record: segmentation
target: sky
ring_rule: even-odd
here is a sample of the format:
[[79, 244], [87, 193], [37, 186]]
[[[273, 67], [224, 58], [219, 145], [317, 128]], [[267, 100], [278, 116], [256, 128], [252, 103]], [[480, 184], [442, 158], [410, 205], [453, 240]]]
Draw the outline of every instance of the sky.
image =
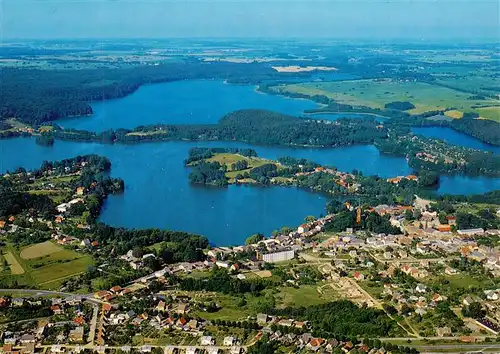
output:
[[321, 38], [412, 39], [428, 40], [435, 39], [500, 39], [500, 2], [496, 0], [362, 0], [225, 0], [0, 0], [0, 35], [2, 39], [113, 38], [156, 38], [213, 37], [236, 38], [240, 37], [263, 38]]

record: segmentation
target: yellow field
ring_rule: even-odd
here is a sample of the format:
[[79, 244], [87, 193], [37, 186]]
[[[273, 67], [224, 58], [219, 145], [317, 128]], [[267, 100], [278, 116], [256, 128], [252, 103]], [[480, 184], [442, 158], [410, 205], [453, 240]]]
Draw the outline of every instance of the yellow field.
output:
[[26, 247], [20, 253], [20, 257], [23, 259], [31, 259], [43, 257], [63, 250], [63, 248], [57, 245], [50, 241], [45, 242]]
[[7, 252], [7, 253], [3, 255], [5, 259], [10, 266], [11, 272], [14, 275], [20, 275], [25, 273], [24, 269], [11, 252]]
[[449, 117], [455, 119], [459, 119], [463, 118], [464, 113], [460, 111], [456, 110], [449, 110], [451, 111], [446, 111], [444, 114]]
[[263, 270], [261, 271], [253, 272], [257, 275], [262, 278], [267, 278], [272, 276], [272, 275], [271, 271], [267, 270]]

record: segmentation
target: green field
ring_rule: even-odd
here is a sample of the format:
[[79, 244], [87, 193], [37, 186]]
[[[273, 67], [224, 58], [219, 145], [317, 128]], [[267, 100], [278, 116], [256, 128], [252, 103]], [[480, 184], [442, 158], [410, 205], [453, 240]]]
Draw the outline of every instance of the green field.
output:
[[383, 109], [385, 104], [396, 101], [409, 101], [415, 105], [414, 109], [407, 111], [411, 114], [420, 114], [425, 112], [452, 108], [461, 112], [474, 112], [484, 115], [484, 118], [498, 120], [498, 107], [478, 108], [472, 108], [477, 105], [486, 106], [494, 106], [499, 105], [500, 101], [492, 99], [484, 100], [469, 100], [472, 94], [456, 91], [450, 88], [419, 82], [411, 82], [396, 81], [389, 79], [382, 80], [357, 80], [330, 82], [292, 84], [275, 86], [270, 89], [280, 93], [297, 93], [310, 96], [323, 95], [339, 103], [374, 108]]
[[24, 285], [50, 289], [57, 288], [64, 279], [86, 271], [88, 267], [94, 263], [90, 256], [62, 247], [49, 241], [38, 244], [29, 246], [19, 250], [11, 245], [7, 245], [3, 252], [3, 256], [11, 266], [11, 270], [0, 273], [0, 277], [10, 278], [17, 281], [20, 284]]
[[[249, 172], [253, 168], [258, 167], [271, 162], [276, 164], [275, 162], [260, 158], [241, 156], [243, 155], [228, 153], [219, 153], [215, 155], [206, 161], [211, 162], [217, 162], [222, 165], [226, 165], [228, 171], [226, 174], [227, 178], [233, 179], [239, 174], [245, 172]], [[245, 170], [231, 171], [231, 164], [243, 160], [247, 161], [249, 167]], [[281, 166], [277, 163], [278, 167]]]
[[43, 257], [57, 252], [62, 251], [62, 248], [54, 243], [49, 241], [33, 245], [23, 248], [19, 255], [23, 259], [30, 259]]
[[331, 286], [326, 286], [322, 287], [322, 293], [318, 293], [318, 286], [321, 286], [322, 284], [317, 285], [303, 285], [298, 288], [290, 287], [280, 287], [279, 292], [276, 296], [277, 300], [277, 307], [301, 307], [323, 304], [338, 299], [338, 295]]

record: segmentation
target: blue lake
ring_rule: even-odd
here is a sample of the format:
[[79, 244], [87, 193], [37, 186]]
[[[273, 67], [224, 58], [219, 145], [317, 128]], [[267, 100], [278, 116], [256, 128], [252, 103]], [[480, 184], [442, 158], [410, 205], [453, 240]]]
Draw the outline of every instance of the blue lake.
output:
[[[374, 146], [358, 146], [330, 149], [304, 149], [252, 146], [240, 143], [216, 142], [162, 142], [133, 145], [112, 145], [56, 141], [53, 147], [43, 147], [36, 144], [32, 138], [0, 140], [0, 173], [23, 166], [29, 169], [38, 168], [44, 160], [58, 160], [74, 156], [94, 153], [108, 157], [112, 163], [112, 175], [125, 179], [126, 189], [122, 195], [110, 196], [104, 206], [101, 216], [102, 221], [111, 225], [135, 228], [153, 227], [184, 230], [205, 235], [215, 244], [224, 245], [241, 243], [249, 235], [258, 232], [268, 235], [274, 230], [286, 225], [295, 226], [301, 223], [305, 216], [325, 213], [327, 198], [322, 195], [293, 188], [278, 187], [232, 186], [225, 188], [208, 188], [190, 185], [188, 179], [189, 169], [182, 166], [190, 147], [198, 146], [253, 147], [261, 157], [275, 159], [283, 155], [310, 159], [323, 164], [336, 165], [340, 170], [350, 171], [355, 168], [366, 174], [379, 174], [386, 177], [411, 173], [404, 158], [382, 156]], [[442, 177], [439, 193], [466, 194], [482, 193], [500, 188], [500, 179], [454, 177]]]
[[[381, 155], [374, 146], [358, 146], [330, 149], [306, 149], [254, 146], [233, 142], [162, 142], [133, 145], [110, 145], [57, 141], [52, 148], [37, 146], [33, 138], [0, 140], [0, 173], [21, 166], [30, 169], [38, 168], [44, 160], [55, 160], [93, 153], [108, 157], [113, 165], [111, 175], [125, 179], [126, 189], [124, 194], [109, 197], [104, 206], [101, 216], [102, 221], [111, 225], [135, 228], [155, 227], [182, 230], [202, 234], [218, 245], [241, 244], [246, 237], [258, 231], [268, 235], [274, 230], [286, 225], [293, 226], [300, 224], [305, 216], [325, 213], [326, 198], [322, 195], [292, 188], [279, 187], [231, 186], [224, 188], [210, 188], [191, 186], [188, 181], [189, 169], [182, 164], [190, 148], [196, 146], [253, 147], [261, 157], [275, 159], [281, 156], [291, 156], [310, 159], [322, 164], [335, 166], [344, 171], [359, 170], [365, 174], [386, 177], [409, 174], [411, 170], [403, 158]], [[61, 126], [97, 131], [115, 128], [133, 128], [139, 125], [162, 123], [182, 124], [215, 123], [225, 114], [238, 109], [253, 108], [269, 109], [298, 116], [305, 110], [317, 107], [312, 101], [258, 93], [252, 85], [227, 85], [220, 81], [193, 80], [143, 86], [128, 97], [93, 104], [95, 115], [58, 121]], [[500, 179], [474, 178], [459, 176], [443, 176], [438, 193], [463, 194], [479, 194], [500, 188]], [[492, 147], [447, 128], [416, 128], [415, 132], [476, 148], [487, 149]], [[344, 114], [314, 115], [316, 119], [337, 119]]]
[[103, 131], [108, 129], [125, 128], [134, 128], [140, 125], [147, 125], [159, 123], [170, 124], [195, 124], [216, 123], [225, 114], [241, 109], [267, 109], [297, 116], [302, 115], [304, 110], [318, 108], [317, 104], [309, 100], [301, 99], [296, 99], [262, 93], [257, 91], [255, 86], [226, 84], [221, 81], [209, 80], [187, 80], [148, 85], [143, 86], [133, 93], [123, 98], [92, 103], [94, 114], [87, 117], [77, 117], [58, 121], [59, 124], [66, 128], [84, 129], [91, 131]]
[[131, 129], [141, 125], [161, 124], [216, 124], [223, 115], [241, 109], [266, 109], [296, 116], [305, 116], [309, 118], [334, 120], [344, 117], [364, 118], [373, 116], [357, 114], [329, 114], [307, 115], [303, 111], [320, 107], [315, 102], [304, 99], [296, 99], [283, 96], [266, 94], [258, 91], [256, 86], [227, 84], [221, 81], [213, 80], [185, 80], [141, 86], [137, 91], [123, 98], [96, 102], [91, 105], [95, 114], [85, 117], [76, 117], [58, 120], [57, 123], [66, 128], [80, 129], [99, 132], [104, 130], [122, 128]]
[[500, 154], [500, 146], [496, 146], [489, 144], [487, 144], [475, 138], [461, 133], [453, 129], [445, 127], [415, 127], [411, 129], [413, 133], [422, 135], [429, 138], [435, 138], [440, 139], [452, 144], [470, 148], [494, 152], [495, 154]]

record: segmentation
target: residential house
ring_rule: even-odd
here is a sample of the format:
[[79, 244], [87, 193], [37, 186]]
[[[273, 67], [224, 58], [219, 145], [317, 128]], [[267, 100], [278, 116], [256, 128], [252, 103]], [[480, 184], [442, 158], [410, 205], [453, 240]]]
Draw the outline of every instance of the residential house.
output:
[[423, 284], [418, 284], [415, 289], [416, 292], [419, 293], [425, 293], [426, 291], [426, 286]]
[[82, 326], [80, 326], [70, 331], [69, 336], [69, 340], [73, 342], [83, 342], [84, 338], [84, 327]]
[[259, 324], [263, 324], [267, 323], [268, 319], [268, 315], [266, 314], [258, 314], [257, 317], [257, 323]]
[[23, 298], [15, 298], [11, 300], [11, 305], [15, 307], [22, 307], [24, 305], [25, 301]]
[[360, 281], [364, 280], [365, 278], [365, 277], [362, 273], [358, 272], [354, 272], [354, 276], [353, 274], [355, 280]]
[[188, 324], [189, 328], [193, 330], [197, 329], [198, 325], [198, 321], [194, 319], [193, 319], [188, 322]]
[[204, 346], [208, 346], [213, 345], [215, 344], [215, 340], [211, 337], [213, 336], [202, 336], [200, 339], [200, 345]]
[[324, 342], [325, 340], [321, 338], [313, 338], [307, 345], [308, 348], [313, 351], [318, 351]]
[[35, 336], [31, 334], [25, 334], [21, 336], [19, 340], [22, 345], [25, 345], [29, 343], [35, 343], [36, 341]]
[[452, 334], [451, 329], [448, 327], [439, 327], [437, 328], [436, 329], [436, 334], [438, 337], [442, 337], [449, 336]]
[[176, 308], [175, 312], [182, 315], [187, 313], [188, 311], [188, 304], [178, 304]]
[[484, 292], [488, 300], [495, 301], [499, 299], [499, 296], [497, 291], [493, 290], [485, 290]]
[[62, 313], [63, 312], [60, 306], [58, 305], [52, 305], [50, 308], [50, 309], [54, 314], [58, 315]]
[[226, 346], [232, 346], [234, 345], [236, 340], [234, 339], [236, 338], [232, 337], [228, 336], [229, 337], [225, 337], [223, 341], [223, 345]]
[[166, 303], [164, 301], [160, 300], [156, 307], [156, 310], [160, 312], [165, 312], [166, 308]]

